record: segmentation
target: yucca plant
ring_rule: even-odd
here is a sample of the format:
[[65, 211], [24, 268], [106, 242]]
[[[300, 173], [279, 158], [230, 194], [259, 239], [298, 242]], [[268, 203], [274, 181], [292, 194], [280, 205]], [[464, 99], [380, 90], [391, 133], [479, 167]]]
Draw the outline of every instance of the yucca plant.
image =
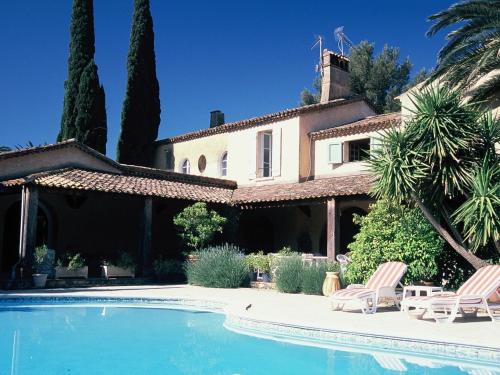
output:
[[448, 42], [439, 52], [437, 66], [430, 78], [429, 82], [437, 79], [460, 91], [474, 89], [471, 95], [473, 100], [485, 100], [497, 93], [500, 87], [500, 74], [494, 72], [500, 67], [500, 0], [470, 0], [453, 4], [447, 9], [432, 15], [427, 18], [434, 23], [427, 32], [427, 36], [433, 36], [441, 30], [453, 27], [457, 27], [446, 35]]
[[372, 151], [369, 163], [371, 170], [377, 178], [373, 190], [375, 197], [417, 205], [429, 221], [447, 243], [477, 269], [486, 263], [473, 253], [480, 248], [487, 250], [493, 243], [500, 253], [498, 212], [500, 211], [498, 192], [500, 188], [499, 157], [495, 152], [495, 143], [499, 141], [499, 120], [481, 110], [477, 103], [463, 103], [457, 94], [450, 91], [444, 87], [430, 87], [417, 94], [412, 98], [415, 110], [403, 129], [393, 129], [381, 137], [379, 147]]

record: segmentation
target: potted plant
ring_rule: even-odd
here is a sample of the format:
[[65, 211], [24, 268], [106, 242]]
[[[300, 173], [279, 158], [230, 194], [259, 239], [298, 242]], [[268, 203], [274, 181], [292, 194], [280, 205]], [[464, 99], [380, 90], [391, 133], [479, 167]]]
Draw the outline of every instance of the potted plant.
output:
[[55, 268], [56, 274], [56, 278], [88, 278], [88, 266], [85, 265], [85, 260], [80, 253], [71, 254], [65, 253], [58, 258], [56, 267]]
[[269, 257], [262, 252], [264, 251], [259, 251], [261, 252], [249, 254], [246, 258], [246, 261], [252, 274], [251, 276], [251, 280], [269, 282], [270, 280], [269, 271], [270, 273], [270, 264]]
[[36, 288], [43, 288], [46, 284], [47, 276], [51, 273], [54, 261], [55, 251], [47, 248], [46, 244], [35, 248], [33, 260], [33, 267], [35, 272], [32, 274], [33, 279], [33, 283]]
[[115, 277], [135, 277], [135, 272], [136, 264], [134, 259], [131, 254], [126, 252], [122, 252], [116, 261], [105, 261], [102, 267], [102, 276], [106, 278]]

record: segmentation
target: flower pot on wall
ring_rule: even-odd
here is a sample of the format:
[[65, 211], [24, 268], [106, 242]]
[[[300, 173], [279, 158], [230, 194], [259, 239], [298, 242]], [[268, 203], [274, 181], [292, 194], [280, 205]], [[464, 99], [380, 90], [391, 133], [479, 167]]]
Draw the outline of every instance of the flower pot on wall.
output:
[[117, 266], [111, 265], [104, 265], [106, 266], [102, 266], [102, 276], [106, 278], [115, 277], [131, 277], [131, 278], [135, 277], [135, 270], [132, 268], [122, 268]]
[[39, 288], [44, 288], [46, 284], [48, 274], [33, 274], [32, 277], [33, 277], [33, 281], [34, 287]]
[[70, 270], [66, 267], [56, 266], [55, 269], [55, 277], [58, 278], [88, 278], [88, 266], [86, 266], [72, 270]]

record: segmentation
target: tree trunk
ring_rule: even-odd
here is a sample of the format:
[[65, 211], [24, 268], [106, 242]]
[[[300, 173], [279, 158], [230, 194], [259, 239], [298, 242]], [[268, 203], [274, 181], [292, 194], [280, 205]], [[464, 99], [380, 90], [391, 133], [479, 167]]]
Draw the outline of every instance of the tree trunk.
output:
[[496, 240], [498, 241], [494, 241], [494, 244], [496, 249], [500, 254], [500, 240]]
[[453, 249], [470, 263], [476, 270], [488, 264], [487, 263], [470, 252], [458, 243], [438, 221], [432, 214], [430, 211], [415, 194], [412, 194], [412, 198], [417, 204], [424, 215], [437, 231], [441, 236]]

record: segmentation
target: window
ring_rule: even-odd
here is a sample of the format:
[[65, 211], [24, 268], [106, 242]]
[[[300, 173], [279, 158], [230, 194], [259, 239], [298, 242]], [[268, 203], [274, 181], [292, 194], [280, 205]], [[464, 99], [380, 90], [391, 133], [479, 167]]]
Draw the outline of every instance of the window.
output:
[[190, 172], [190, 163], [188, 159], [185, 159], [182, 163], [181, 168], [181, 172], [185, 174], [189, 174]]
[[266, 132], [268, 131], [259, 133], [259, 149], [260, 151], [259, 160], [258, 177], [272, 177], [272, 132]]
[[221, 160], [220, 168], [221, 172], [221, 176], [227, 176], [227, 152], [226, 152], [222, 155]]
[[366, 160], [369, 156], [370, 146], [370, 139], [361, 139], [363, 140], [358, 140], [349, 142], [349, 162]]
[[206, 157], [203, 155], [201, 155], [198, 160], [198, 168], [200, 173], [203, 173], [205, 171], [206, 167]]

